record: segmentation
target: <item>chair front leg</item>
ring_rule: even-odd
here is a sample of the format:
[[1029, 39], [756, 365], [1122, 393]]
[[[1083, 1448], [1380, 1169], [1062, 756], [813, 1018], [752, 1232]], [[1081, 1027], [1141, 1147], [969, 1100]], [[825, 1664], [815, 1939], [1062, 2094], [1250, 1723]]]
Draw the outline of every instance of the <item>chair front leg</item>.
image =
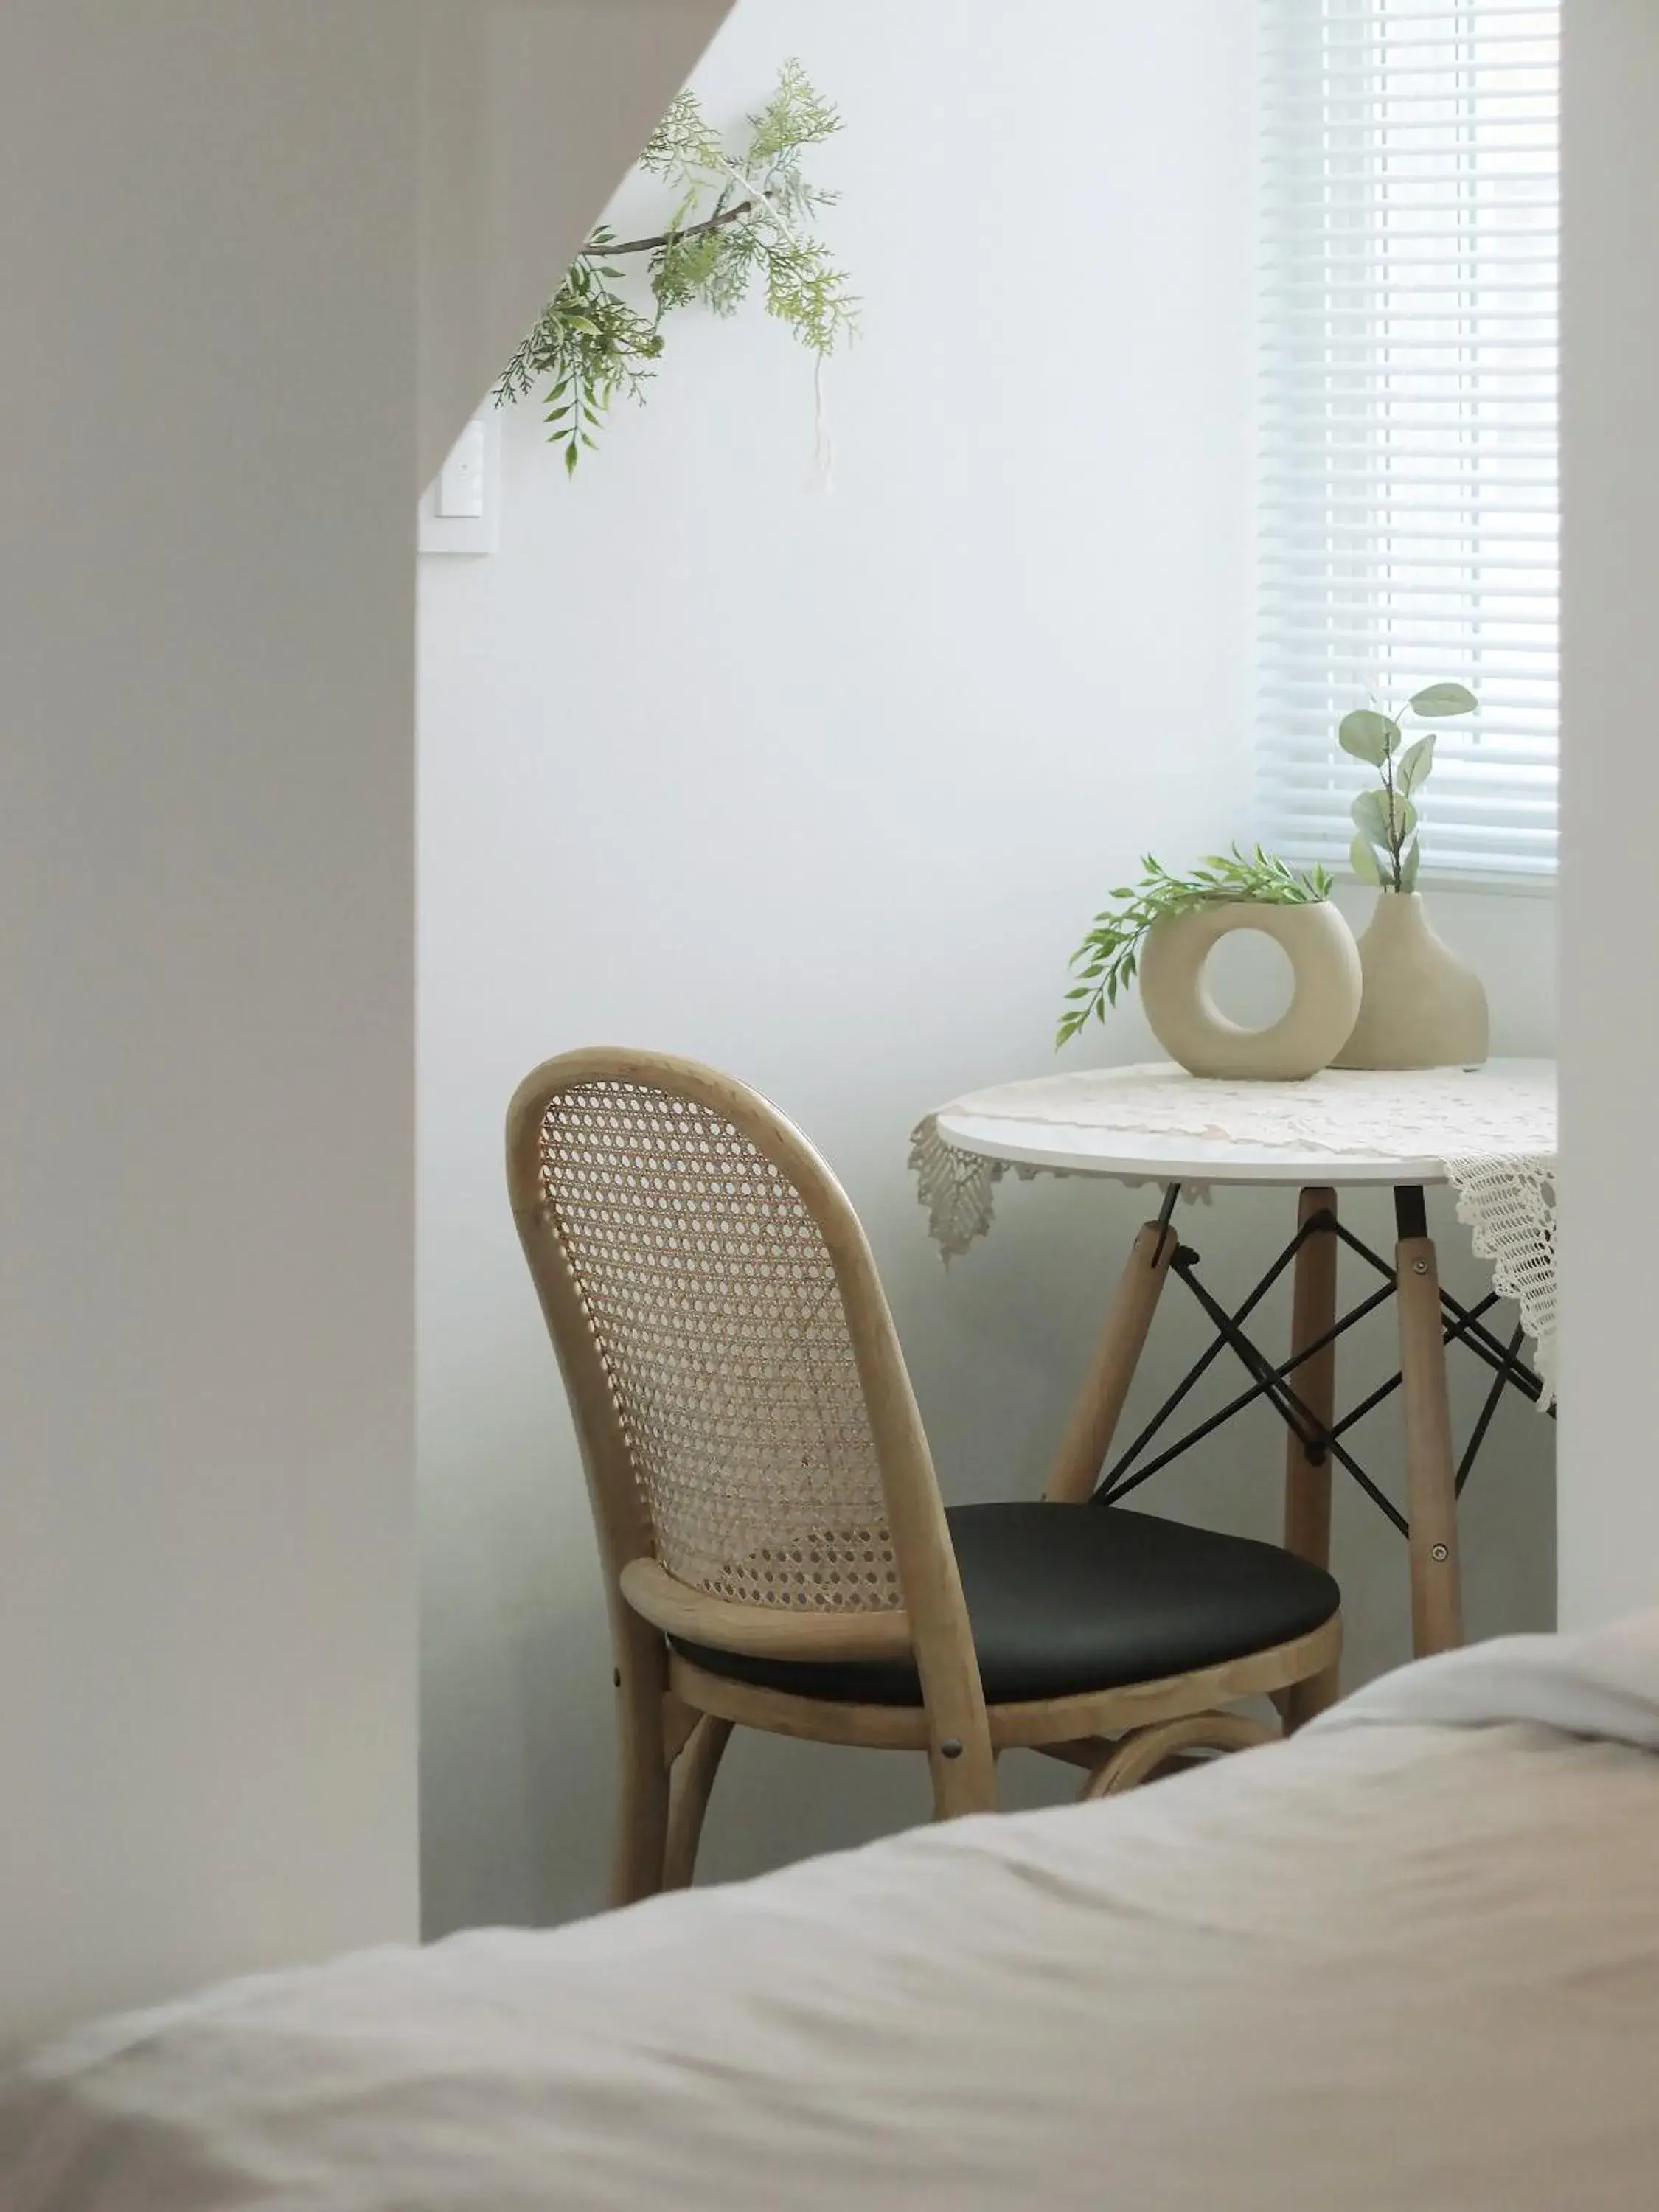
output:
[[994, 1756], [988, 1749], [981, 1758], [964, 1761], [957, 1739], [946, 1739], [937, 1753], [930, 1753], [930, 1771], [933, 1789], [933, 1816], [938, 1821], [982, 1812], [995, 1812], [999, 1807]]

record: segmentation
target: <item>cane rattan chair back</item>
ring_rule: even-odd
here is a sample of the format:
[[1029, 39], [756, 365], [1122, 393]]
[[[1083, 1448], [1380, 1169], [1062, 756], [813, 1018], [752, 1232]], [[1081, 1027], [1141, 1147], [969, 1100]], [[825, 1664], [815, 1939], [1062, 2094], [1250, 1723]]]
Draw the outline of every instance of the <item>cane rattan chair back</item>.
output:
[[830, 1611], [897, 1607], [902, 1602], [879, 1466], [836, 1273], [821, 1230], [779, 1162], [724, 1112], [696, 1096], [611, 1075], [574, 1083], [547, 1099], [539, 1128], [541, 1206], [586, 1310], [659, 1559], [672, 1576], [709, 1595], [752, 1605]]

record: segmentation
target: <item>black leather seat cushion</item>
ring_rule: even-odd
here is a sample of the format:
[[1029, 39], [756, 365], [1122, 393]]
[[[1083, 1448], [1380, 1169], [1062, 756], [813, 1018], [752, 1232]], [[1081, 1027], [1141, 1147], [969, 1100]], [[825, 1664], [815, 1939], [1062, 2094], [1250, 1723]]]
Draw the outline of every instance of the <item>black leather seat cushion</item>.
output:
[[[1337, 1612], [1340, 1594], [1330, 1576], [1272, 1546], [1115, 1508], [1001, 1502], [948, 1509], [947, 1518], [957, 1557], [988, 1703], [1050, 1698], [1151, 1680], [1247, 1656], [1313, 1631]], [[836, 1702], [915, 1706], [922, 1701], [918, 1675], [908, 1660], [828, 1663], [771, 1660], [719, 1651], [675, 1639], [675, 1650], [711, 1673], [744, 1682]]]

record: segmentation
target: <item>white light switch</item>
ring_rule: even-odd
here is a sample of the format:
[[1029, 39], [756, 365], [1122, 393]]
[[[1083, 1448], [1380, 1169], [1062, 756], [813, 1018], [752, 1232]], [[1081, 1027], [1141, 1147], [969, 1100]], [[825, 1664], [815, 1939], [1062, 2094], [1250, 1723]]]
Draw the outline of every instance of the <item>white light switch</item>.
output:
[[422, 553], [489, 555], [498, 550], [502, 500], [502, 479], [500, 416], [494, 406], [487, 406], [463, 430], [442, 469], [426, 488], [418, 506], [418, 547]]
[[446, 519], [483, 519], [485, 510], [485, 459], [484, 423], [476, 418], [466, 426], [451, 452], [441, 472], [436, 504], [436, 514]]

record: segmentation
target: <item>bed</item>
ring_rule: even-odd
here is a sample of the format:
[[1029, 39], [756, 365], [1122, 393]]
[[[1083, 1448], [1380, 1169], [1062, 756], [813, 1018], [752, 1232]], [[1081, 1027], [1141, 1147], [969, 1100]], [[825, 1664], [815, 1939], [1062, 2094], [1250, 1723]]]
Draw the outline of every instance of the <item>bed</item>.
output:
[[829, 2212], [829, 2208], [1134, 2208], [1134, 2212], [1629, 2212], [1659, 2195], [1659, 1614], [1582, 1639], [1516, 1638], [1425, 1662], [1364, 1692], [1294, 1739], [1102, 1804], [935, 1826], [740, 1886], [678, 1894], [551, 1933], [494, 1931], [233, 1984], [187, 2002], [89, 2028], [24, 2066], [0, 2092], [0, 2205], [13, 2212]]

